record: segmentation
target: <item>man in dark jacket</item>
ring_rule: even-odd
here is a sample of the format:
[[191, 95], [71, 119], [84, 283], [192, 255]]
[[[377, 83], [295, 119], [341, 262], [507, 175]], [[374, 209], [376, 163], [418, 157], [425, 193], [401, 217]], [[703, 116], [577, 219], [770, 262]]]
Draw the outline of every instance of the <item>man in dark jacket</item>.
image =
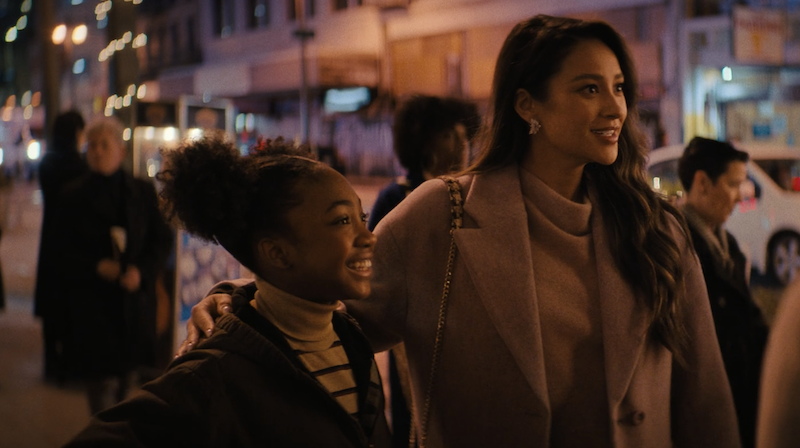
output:
[[679, 175], [686, 192], [686, 201], [682, 208], [690, 230], [693, 243], [703, 270], [718, 339], [732, 391], [744, 447], [754, 446], [758, 390], [761, 366], [768, 330], [760, 310], [752, 298], [748, 284], [747, 262], [734, 237], [724, 229], [724, 225], [737, 203], [743, 200], [739, 189], [747, 179], [746, 164], [749, 158], [747, 153], [737, 150], [727, 143], [696, 137], [689, 144], [679, 162]]
[[69, 375], [86, 380], [90, 407], [93, 414], [124, 398], [130, 373], [145, 354], [151, 351], [151, 335], [155, 320], [155, 283], [158, 272], [162, 269], [171, 248], [172, 234], [158, 210], [156, 193], [153, 184], [132, 177], [120, 168], [126, 154], [120, 122], [112, 119], [102, 119], [88, 125], [86, 132], [88, 146], [86, 159], [90, 172], [67, 186], [63, 192], [61, 208], [57, 211], [60, 224], [58, 242], [66, 260], [60, 268], [60, 282], [67, 305], [68, 333], [65, 344], [65, 362]]

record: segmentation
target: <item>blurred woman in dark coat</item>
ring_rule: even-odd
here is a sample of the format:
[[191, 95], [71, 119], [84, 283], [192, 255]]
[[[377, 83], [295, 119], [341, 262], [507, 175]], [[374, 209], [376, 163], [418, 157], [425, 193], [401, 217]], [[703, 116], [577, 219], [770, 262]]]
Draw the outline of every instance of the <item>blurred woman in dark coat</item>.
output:
[[61, 251], [69, 256], [59, 267], [60, 288], [68, 305], [67, 314], [69, 322], [65, 346], [65, 365], [69, 374], [86, 381], [89, 404], [93, 414], [123, 399], [129, 386], [130, 374], [149, 349], [151, 341], [145, 339], [143, 329], [155, 320], [155, 287], [157, 274], [163, 267], [172, 245], [172, 233], [160, 214], [154, 185], [150, 182], [135, 178], [121, 168], [126, 154], [122, 125], [116, 120], [101, 118], [89, 124], [86, 131], [88, 173], [65, 186], [58, 211], [57, 243]]
[[83, 140], [84, 120], [78, 111], [69, 111], [56, 116], [53, 127], [52, 144], [48, 149], [39, 167], [39, 178], [43, 202], [43, 214], [34, 300], [34, 314], [41, 318], [44, 344], [44, 375], [46, 379], [63, 379], [62, 361], [65, 318], [65, 302], [59, 294], [59, 287], [55, 278], [59, 266], [63, 264], [65, 255], [58, 252], [55, 247], [54, 233], [58, 223], [55, 219], [55, 211], [58, 207], [59, 195], [64, 185], [85, 173], [89, 170], [78, 152]]

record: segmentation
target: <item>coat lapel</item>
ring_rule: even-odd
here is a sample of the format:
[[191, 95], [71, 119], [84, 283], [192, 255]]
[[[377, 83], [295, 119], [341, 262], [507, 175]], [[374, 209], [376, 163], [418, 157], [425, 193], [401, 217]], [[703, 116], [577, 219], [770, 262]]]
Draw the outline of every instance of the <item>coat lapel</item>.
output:
[[[522, 195], [517, 164], [497, 171], [475, 176], [464, 203], [465, 227], [454, 232], [459, 255], [466, 265], [477, 291], [491, 320], [510, 351], [544, 409], [549, 409], [542, 345], [533, 274], [527, 218]], [[500, 253], [502, 256], [486, 257], [489, 253]]]
[[649, 329], [650, 314], [628, 281], [624, 279], [612, 255], [614, 249], [610, 246], [600, 210], [594, 197], [594, 191], [590, 190], [590, 198], [593, 205], [592, 221], [591, 225], [596, 257], [603, 337], [606, 381], [610, 410], [621, 402], [628, 388], [634, 372], [641, 347]]

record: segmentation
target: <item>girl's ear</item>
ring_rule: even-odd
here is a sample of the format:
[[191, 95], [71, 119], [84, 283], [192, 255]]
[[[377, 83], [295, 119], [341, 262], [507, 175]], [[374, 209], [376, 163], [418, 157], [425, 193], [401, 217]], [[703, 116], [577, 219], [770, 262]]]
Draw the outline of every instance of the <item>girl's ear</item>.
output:
[[532, 118], [536, 118], [534, 115], [534, 100], [526, 89], [521, 88], [516, 91], [515, 102], [515, 109], [519, 116], [528, 124]]
[[262, 238], [258, 244], [258, 252], [259, 256], [267, 266], [275, 269], [279, 269], [283, 270], [291, 267], [287, 249], [287, 242], [282, 239]]

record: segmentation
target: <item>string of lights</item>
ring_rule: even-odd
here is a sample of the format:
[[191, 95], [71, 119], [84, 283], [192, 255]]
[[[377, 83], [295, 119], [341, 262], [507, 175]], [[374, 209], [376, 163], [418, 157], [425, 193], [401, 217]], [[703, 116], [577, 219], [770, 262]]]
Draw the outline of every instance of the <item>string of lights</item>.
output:
[[32, 5], [32, 0], [25, 0], [22, 4], [20, 8], [21, 15], [16, 22], [16, 24], [8, 29], [5, 34], [5, 41], [9, 43], [14, 42], [17, 38], [19, 32], [27, 28], [28, 22], [28, 13], [30, 12]]
[[[143, 47], [147, 44], [147, 34], [141, 33], [133, 37], [133, 31], [125, 31], [121, 37], [110, 41], [102, 51], [98, 54], [98, 62], [105, 62], [117, 52], [122, 51], [129, 43], [134, 50]], [[146, 94], [146, 86], [142, 85], [138, 86], [131, 84], [124, 95], [113, 94], [106, 99], [106, 106], [104, 112], [105, 117], [113, 115], [115, 110], [119, 110], [131, 105], [134, 96], [141, 100]], [[106, 0], [96, 5], [95, 10], [96, 20], [100, 23], [107, 20], [108, 14], [113, 5], [111, 0]], [[135, 5], [141, 4], [143, 0], [124, 0], [127, 2], [131, 2]]]

